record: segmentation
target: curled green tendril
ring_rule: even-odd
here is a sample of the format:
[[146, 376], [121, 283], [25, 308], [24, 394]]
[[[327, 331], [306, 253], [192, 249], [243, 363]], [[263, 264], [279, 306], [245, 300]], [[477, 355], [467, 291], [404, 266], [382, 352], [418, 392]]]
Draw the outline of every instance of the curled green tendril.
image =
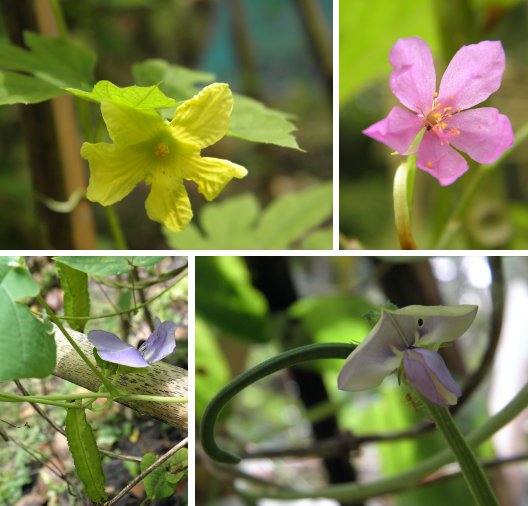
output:
[[273, 357], [241, 374], [221, 389], [209, 403], [206, 408], [200, 427], [200, 438], [203, 449], [211, 459], [221, 462], [237, 464], [240, 458], [220, 448], [215, 441], [214, 431], [217, 418], [222, 409], [228, 401], [241, 391], [253, 383], [265, 377], [282, 369], [304, 362], [319, 359], [345, 359], [357, 346], [353, 344], [339, 343], [325, 343], [303, 346], [290, 350]]

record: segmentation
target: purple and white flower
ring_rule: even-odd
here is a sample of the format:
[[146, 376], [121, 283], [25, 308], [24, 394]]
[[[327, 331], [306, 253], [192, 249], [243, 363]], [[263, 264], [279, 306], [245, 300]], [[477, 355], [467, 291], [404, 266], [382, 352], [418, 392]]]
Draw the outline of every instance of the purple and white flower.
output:
[[460, 389], [451, 375], [438, 351], [441, 345], [455, 340], [463, 334], [471, 325], [476, 315], [478, 307], [474, 305], [442, 306], [422, 306], [415, 305], [395, 310], [382, 309], [381, 317], [371, 331], [347, 359], [338, 377], [338, 388], [347, 391], [359, 391], [373, 388], [381, 384], [384, 378], [402, 367], [407, 382], [430, 401], [443, 406], [454, 405], [461, 394]]
[[175, 334], [176, 324], [172, 322], [168, 321], [162, 323], [156, 318], [154, 331], [151, 335], [139, 349], [123, 341], [116, 335], [110, 332], [99, 330], [93, 330], [88, 333], [88, 339], [95, 347], [100, 357], [106, 361], [131, 367], [146, 367], [162, 359], [171, 353], [174, 349], [176, 345]]

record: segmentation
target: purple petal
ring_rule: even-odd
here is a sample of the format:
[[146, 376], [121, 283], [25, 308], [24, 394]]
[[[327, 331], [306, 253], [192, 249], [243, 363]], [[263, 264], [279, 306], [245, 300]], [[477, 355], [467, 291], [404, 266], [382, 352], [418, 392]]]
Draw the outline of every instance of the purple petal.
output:
[[464, 111], [453, 116], [449, 121], [449, 127], [458, 129], [461, 134], [450, 137], [450, 143], [458, 149], [468, 154], [471, 158], [480, 163], [487, 164], [495, 162], [505, 150], [513, 145], [514, 139], [512, 127], [508, 117], [499, 113], [498, 109], [486, 107]]
[[469, 167], [465, 159], [445, 142], [442, 142], [433, 131], [426, 131], [423, 137], [418, 150], [417, 165], [419, 168], [429, 173], [439, 181], [440, 185], [445, 186], [450, 184], [460, 177], [467, 171]]
[[450, 106], [454, 109], [466, 109], [482, 102], [499, 89], [505, 68], [505, 53], [500, 41], [484, 41], [479, 43], [462, 47], [454, 56], [447, 68], [442, 78], [439, 90], [438, 101], [442, 106]]
[[433, 59], [429, 46], [420, 37], [412, 37], [398, 40], [391, 49], [389, 60], [394, 69], [390, 76], [389, 82], [394, 95], [408, 108], [425, 116], [431, 111], [436, 87], [436, 77]]
[[443, 406], [454, 405], [461, 394], [460, 389], [452, 377], [442, 357], [437, 353], [425, 348], [410, 348], [404, 351], [403, 363], [406, 377], [409, 383], [425, 397], [436, 404]]
[[175, 330], [177, 326], [175, 323], [168, 321], [159, 324], [153, 333], [140, 348], [146, 361], [150, 364], [157, 362], [171, 353], [174, 349], [176, 345], [175, 336]]
[[101, 358], [110, 362], [133, 367], [145, 367], [149, 366], [138, 349], [120, 339], [115, 334], [101, 330], [93, 330], [88, 333], [88, 339], [96, 348]]
[[412, 113], [399, 107], [394, 107], [387, 117], [369, 127], [363, 131], [364, 134], [376, 140], [385, 144], [396, 151], [400, 154], [409, 154], [408, 150], [421, 129], [425, 126], [423, 120]]

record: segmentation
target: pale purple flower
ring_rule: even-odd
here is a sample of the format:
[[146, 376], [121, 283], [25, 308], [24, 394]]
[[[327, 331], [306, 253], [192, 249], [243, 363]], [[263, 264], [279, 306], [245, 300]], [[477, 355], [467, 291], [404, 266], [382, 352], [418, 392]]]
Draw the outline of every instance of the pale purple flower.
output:
[[106, 361], [131, 367], [146, 367], [162, 359], [171, 353], [176, 346], [175, 335], [176, 324], [172, 322], [168, 321], [162, 323], [156, 317], [155, 329], [149, 338], [138, 349], [131, 345], [123, 341], [113, 333], [101, 330], [93, 330], [88, 333], [88, 339], [95, 347], [100, 357]]
[[[512, 146], [514, 140], [512, 127], [508, 117], [491, 107], [467, 109], [484, 101], [500, 87], [505, 67], [505, 54], [500, 41], [486, 41], [462, 47], [454, 56], [442, 77], [438, 93], [436, 93], [436, 77], [432, 54], [428, 45], [419, 36], [398, 40], [391, 49], [389, 60], [394, 69], [390, 76], [389, 82], [392, 91], [399, 101], [414, 113], [400, 107], [394, 107], [387, 117], [364, 130], [364, 134], [387, 145], [400, 154], [405, 155], [417, 153], [417, 166], [435, 177], [442, 186], [451, 184], [468, 170], [468, 163], [458, 151], [464, 152], [478, 163], [487, 164], [494, 163], [506, 149]], [[424, 133], [418, 147], [412, 146], [414, 138], [424, 129]]]
[[338, 388], [347, 391], [358, 391], [373, 388], [381, 384], [384, 378], [402, 367], [406, 381], [430, 401], [443, 406], [456, 404], [461, 392], [446, 366], [438, 350], [442, 344], [453, 341], [462, 335], [469, 327], [475, 318], [478, 307], [474, 305], [442, 306], [419, 306], [415, 305], [395, 310], [382, 309], [381, 317], [368, 335], [348, 357], [338, 377]]

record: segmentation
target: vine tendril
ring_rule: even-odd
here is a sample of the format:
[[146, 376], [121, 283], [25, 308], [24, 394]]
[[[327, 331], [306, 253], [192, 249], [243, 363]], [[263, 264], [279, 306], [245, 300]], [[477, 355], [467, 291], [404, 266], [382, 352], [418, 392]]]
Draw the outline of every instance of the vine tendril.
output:
[[271, 374], [288, 367], [304, 362], [319, 359], [345, 359], [356, 348], [356, 344], [340, 343], [319, 343], [295, 348], [282, 353], [271, 358], [246, 371], [231, 381], [220, 390], [209, 403], [205, 410], [200, 427], [200, 439], [204, 450], [211, 459], [221, 462], [235, 464], [241, 461], [239, 457], [224, 450], [217, 445], [214, 434], [215, 425], [218, 416], [225, 405], [237, 394], [255, 382]]

